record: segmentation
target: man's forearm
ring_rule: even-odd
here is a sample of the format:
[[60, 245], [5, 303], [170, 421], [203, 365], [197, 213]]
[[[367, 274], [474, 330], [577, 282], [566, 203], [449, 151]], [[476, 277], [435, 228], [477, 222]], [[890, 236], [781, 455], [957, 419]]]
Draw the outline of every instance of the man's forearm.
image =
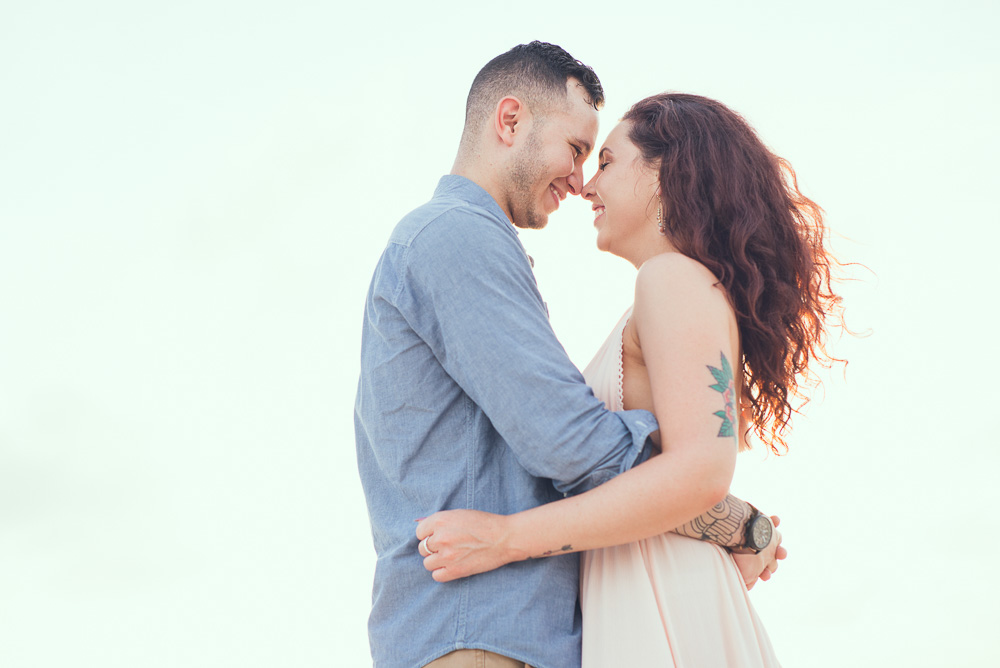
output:
[[709, 541], [728, 548], [743, 546], [745, 538], [746, 525], [751, 513], [749, 504], [730, 494], [718, 504], [705, 513], [691, 521], [673, 530], [677, 534], [701, 540]]

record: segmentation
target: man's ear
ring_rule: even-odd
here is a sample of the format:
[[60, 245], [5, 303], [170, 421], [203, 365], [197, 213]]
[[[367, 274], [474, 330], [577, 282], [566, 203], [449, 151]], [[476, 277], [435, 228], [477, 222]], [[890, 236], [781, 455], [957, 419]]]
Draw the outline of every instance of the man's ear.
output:
[[527, 110], [525, 106], [517, 97], [507, 96], [500, 100], [496, 108], [494, 116], [494, 126], [499, 139], [508, 147], [514, 143], [515, 133], [522, 128], [527, 116]]

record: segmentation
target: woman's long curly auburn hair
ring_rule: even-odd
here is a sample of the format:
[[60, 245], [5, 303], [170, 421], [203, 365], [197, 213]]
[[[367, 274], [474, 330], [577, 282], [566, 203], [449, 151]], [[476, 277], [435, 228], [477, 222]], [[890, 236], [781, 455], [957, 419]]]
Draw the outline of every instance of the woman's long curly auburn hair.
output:
[[[749, 405], [751, 428], [773, 452], [788, 448], [782, 436], [792, 416], [807, 400], [801, 385], [814, 386], [819, 380], [810, 366], [815, 363], [828, 368], [836, 360], [825, 351], [826, 326], [831, 319], [843, 327], [842, 299], [831, 290], [831, 266], [838, 264], [825, 245], [826, 235], [821, 208], [799, 191], [796, 176], [789, 163], [769, 151], [742, 117], [717, 101], [691, 94], [663, 93], [639, 101], [621, 119], [630, 123], [629, 137], [649, 164], [658, 166], [666, 235], [679, 252], [704, 264], [719, 278], [736, 313], [742, 348], [743, 402]], [[802, 400], [793, 407], [791, 399]]]

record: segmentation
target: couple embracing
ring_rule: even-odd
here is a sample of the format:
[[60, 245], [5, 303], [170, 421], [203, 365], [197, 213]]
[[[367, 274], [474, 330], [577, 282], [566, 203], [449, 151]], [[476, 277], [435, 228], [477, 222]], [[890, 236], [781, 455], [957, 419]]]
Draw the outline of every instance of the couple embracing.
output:
[[[442, 177], [432, 199], [397, 223], [374, 273], [364, 312], [360, 379], [355, 409], [357, 454], [377, 555], [369, 633], [374, 662], [380, 668], [689, 666], [778, 666], [773, 650], [746, 592], [759, 579], [768, 580], [785, 554], [774, 519], [728, 493], [737, 454], [752, 433], [766, 446], [777, 449], [810, 365], [828, 361], [823, 349], [826, 321], [840, 309], [830, 286], [830, 263], [820, 209], [799, 192], [788, 163], [769, 152], [743, 118], [716, 101], [692, 95], [664, 93], [636, 102], [597, 150], [598, 113], [605, 96], [596, 74], [556, 45], [533, 42], [496, 57], [479, 72], [468, 95], [465, 126], [452, 174]], [[568, 195], [581, 196], [593, 204], [598, 248], [622, 257], [638, 268], [634, 301], [582, 375], [572, 364], [553, 332], [516, 228], [540, 228]], [[589, 180], [583, 174], [584, 161], [596, 150], [598, 167]]]

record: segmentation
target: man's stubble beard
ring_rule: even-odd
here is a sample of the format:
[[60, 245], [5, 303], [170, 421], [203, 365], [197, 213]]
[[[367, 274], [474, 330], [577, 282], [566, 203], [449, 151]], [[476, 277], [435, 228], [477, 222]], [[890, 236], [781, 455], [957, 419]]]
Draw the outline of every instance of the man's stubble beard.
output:
[[523, 148], [511, 167], [507, 180], [508, 198], [513, 224], [517, 227], [528, 229], [542, 229], [547, 225], [548, 215], [537, 211], [534, 190], [543, 171], [538, 156], [541, 151], [541, 144], [537, 136], [537, 128], [533, 128], [527, 139]]

